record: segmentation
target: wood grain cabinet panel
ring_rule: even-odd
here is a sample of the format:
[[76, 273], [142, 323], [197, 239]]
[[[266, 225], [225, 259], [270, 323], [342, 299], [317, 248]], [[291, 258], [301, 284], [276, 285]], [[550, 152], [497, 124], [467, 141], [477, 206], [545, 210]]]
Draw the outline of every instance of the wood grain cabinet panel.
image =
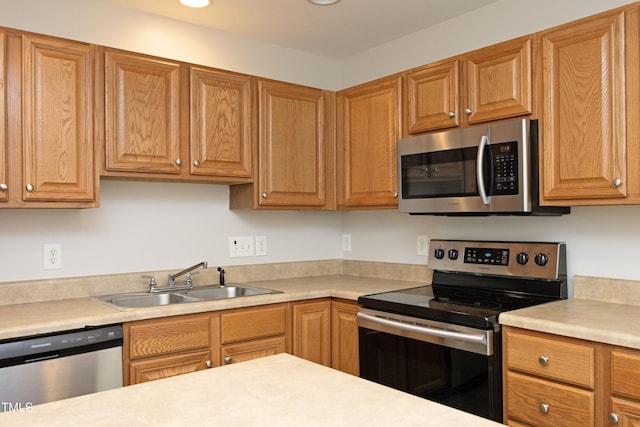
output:
[[8, 201], [8, 169], [7, 146], [7, 131], [6, 106], [7, 102], [6, 81], [6, 41], [7, 37], [5, 32], [0, 29], [0, 202]]
[[182, 161], [180, 153], [180, 121], [179, 110], [180, 94], [179, 63], [132, 53], [107, 49], [105, 55], [105, 133], [106, 137], [105, 164], [106, 171], [118, 171], [179, 174]]
[[544, 204], [607, 204], [612, 199], [627, 197], [626, 136], [625, 60], [625, 12], [618, 11], [614, 13], [602, 14], [541, 33], [542, 80], [541, 173], [541, 194]]
[[129, 376], [131, 384], [136, 384], [193, 372], [209, 368], [211, 361], [210, 352], [206, 350], [173, 355], [139, 360], [131, 362], [129, 366], [130, 371]]
[[286, 334], [287, 321], [286, 304], [276, 304], [252, 308], [233, 310], [221, 313], [221, 342], [224, 344]]
[[190, 96], [191, 156], [190, 173], [194, 175], [210, 175], [252, 178], [252, 137], [251, 133], [252, 116], [251, 77], [199, 67], [190, 67]]
[[338, 208], [343, 209], [397, 208], [397, 196], [398, 188], [396, 166], [396, 140], [401, 137], [402, 87], [402, 76], [395, 75], [341, 91], [337, 94], [338, 175]]
[[221, 346], [221, 359], [223, 364], [227, 364], [238, 363], [258, 358], [265, 357], [285, 352], [286, 350], [286, 340], [285, 336], [279, 336], [277, 337], [247, 341], [233, 344], [225, 345]]
[[336, 369], [359, 377], [359, 350], [358, 323], [357, 319], [358, 305], [354, 302], [339, 301], [333, 300], [332, 305], [331, 322], [332, 328], [331, 335], [332, 345], [331, 343], [332, 357], [331, 366]]
[[315, 301], [294, 303], [292, 307], [293, 335], [293, 355], [303, 358], [307, 360], [327, 366], [331, 366], [331, 300], [313, 300]]
[[452, 58], [419, 67], [408, 71], [406, 92], [407, 112], [407, 131], [411, 134], [479, 123], [506, 118], [531, 114], [533, 110], [533, 94], [532, 59], [534, 50], [532, 37], [527, 36], [494, 45]]
[[25, 33], [22, 38], [23, 90], [23, 171], [24, 181], [22, 197], [26, 201], [67, 201], [90, 202], [95, 200], [97, 191], [94, 172], [93, 123], [93, 48], [88, 44]]

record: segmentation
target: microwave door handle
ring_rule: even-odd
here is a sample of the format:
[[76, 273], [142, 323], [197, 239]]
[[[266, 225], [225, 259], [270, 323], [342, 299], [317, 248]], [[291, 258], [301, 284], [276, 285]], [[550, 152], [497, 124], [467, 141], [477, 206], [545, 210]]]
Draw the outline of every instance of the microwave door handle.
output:
[[481, 139], [478, 147], [476, 167], [477, 181], [478, 191], [484, 205], [490, 205], [490, 198], [487, 194], [484, 184], [483, 163], [484, 153], [485, 147], [488, 145], [489, 139], [487, 135], [483, 135]]

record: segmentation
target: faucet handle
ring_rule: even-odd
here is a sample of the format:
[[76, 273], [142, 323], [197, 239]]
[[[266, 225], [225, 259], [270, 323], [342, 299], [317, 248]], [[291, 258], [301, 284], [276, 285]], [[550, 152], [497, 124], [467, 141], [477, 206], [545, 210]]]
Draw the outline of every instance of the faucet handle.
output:
[[155, 289], [157, 285], [157, 283], [154, 275], [141, 275], [140, 278], [150, 279], [149, 280], [149, 290], [151, 291]]
[[185, 286], [192, 286], [192, 276], [195, 275], [199, 274], [199, 271], [195, 271], [187, 274], [185, 280]]

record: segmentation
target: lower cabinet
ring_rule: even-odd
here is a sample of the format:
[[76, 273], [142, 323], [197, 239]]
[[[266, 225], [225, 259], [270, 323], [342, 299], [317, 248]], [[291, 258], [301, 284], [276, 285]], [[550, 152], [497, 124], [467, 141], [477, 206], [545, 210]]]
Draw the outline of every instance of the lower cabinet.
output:
[[640, 425], [640, 350], [612, 346], [600, 343], [514, 328], [507, 327], [503, 328], [504, 403], [504, 423], [511, 426], [595, 426], [599, 427], [614, 426], [634, 427]]
[[167, 317], [123, 323], [124, 336], [123, 363], [123, 385], [130, 385], [192, 372], [222, 365], [241, 362], [284, 352], [355, 375], [359, 375], [357, 311], [357, 302], [327, 298], [318, 299]]

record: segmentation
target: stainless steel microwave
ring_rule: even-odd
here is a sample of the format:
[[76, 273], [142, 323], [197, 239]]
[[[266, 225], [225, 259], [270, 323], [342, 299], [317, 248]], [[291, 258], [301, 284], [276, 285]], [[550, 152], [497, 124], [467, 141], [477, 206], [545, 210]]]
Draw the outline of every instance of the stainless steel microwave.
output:
[[415, 214], [456, 215], [560, 215], [570, 213], [569, 207], [555, 207], [539, 206], [539, 193], [538, 121], [529, 119], [514, 120], [415, 136], [399, 139], [397, 143], [397, 166], [400, 191], [398, 205], [400, 212]]

